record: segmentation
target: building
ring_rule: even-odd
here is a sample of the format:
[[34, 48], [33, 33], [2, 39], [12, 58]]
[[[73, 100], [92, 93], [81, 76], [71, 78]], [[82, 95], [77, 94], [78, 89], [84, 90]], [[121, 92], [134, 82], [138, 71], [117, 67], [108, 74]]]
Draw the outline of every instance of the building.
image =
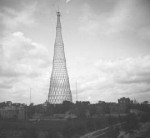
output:
[[118, 100], [118, 104], [130, 104], [131, 103], [130, 98], [127, 98], [123, 97], [119, 99]]
[[2, 108], [0, 108], [0, 115], [1, 119], [11, 119], [20, 120], [24, 120], [25, 118], [25, 108], [21, 106], [19, 107], [14, 106], [10, 105], [11, 106], [6, 106]]
[[131, 98], [127, 98], [123, 97], [119, 99], [118, 98], [119, 112], [121, 113], [125, 113], [129, 112], [130, 108], [130, 104], [133, 102], [129, 99]]

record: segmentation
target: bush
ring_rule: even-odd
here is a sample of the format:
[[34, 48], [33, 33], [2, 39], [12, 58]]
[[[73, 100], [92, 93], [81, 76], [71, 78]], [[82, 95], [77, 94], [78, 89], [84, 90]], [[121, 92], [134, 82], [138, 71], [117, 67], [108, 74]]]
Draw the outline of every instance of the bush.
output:
[[126, 123], [123, 127], [124, 130], [128, 132], [139, 128], [139, 122], [137, 116], [133, 114], [129, 114], [126, 118], [126, 120], [125, 118]]

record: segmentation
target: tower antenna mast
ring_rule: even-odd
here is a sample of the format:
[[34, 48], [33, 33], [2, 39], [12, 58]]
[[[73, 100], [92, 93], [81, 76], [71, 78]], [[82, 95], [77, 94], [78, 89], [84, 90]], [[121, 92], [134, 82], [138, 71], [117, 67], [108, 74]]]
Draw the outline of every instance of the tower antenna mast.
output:
[[30, 106], [31, 104], [31, 87], [30, 89]]
[[78, 99], [78, 96], [77, 93], [78, 95], [77, 90], [78, 92], [77, 85], [77, 80], [76, 83], [76, 103]]
[[61, 13], [57, 11], [56, 13], [57, 15], [56, 33], [56, 36], [54, 46], [54, 50], [53, 63], [51, 76], [50, 81], [50, 85], [48, 97], [48, 102], [52, 104], [60, 104], [64, 102], [62, 101], [68, 101], [72, 102], [72, 96], [70, 88], [69, 78], [66, 64], [66, 60], [65, 56], [64, 45], [62, 35], [62, 30], [60, 18], [61, 17]]

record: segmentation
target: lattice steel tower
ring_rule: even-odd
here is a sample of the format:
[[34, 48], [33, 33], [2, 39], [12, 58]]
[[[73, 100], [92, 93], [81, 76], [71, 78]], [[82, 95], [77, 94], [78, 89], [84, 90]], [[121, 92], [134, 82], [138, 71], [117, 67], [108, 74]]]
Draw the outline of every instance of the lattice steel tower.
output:
[[59, 104], [63, 102], [64, 101], [68, 101], [72, 102], [72, 96], [70, 88], [69, 79], [67, 70], [66, 65], [66, 61], [64, 49], [64, 45], [62, 37], [61, 28], [60, 15], [61, 17], [60, 12], [57, 12], [57, 20], [56, 33], [56, 37], [54, 47], [53, 65], [52, 70], [50, 82], [49, 94], [48, 95], [48, 102], [52, 104]]

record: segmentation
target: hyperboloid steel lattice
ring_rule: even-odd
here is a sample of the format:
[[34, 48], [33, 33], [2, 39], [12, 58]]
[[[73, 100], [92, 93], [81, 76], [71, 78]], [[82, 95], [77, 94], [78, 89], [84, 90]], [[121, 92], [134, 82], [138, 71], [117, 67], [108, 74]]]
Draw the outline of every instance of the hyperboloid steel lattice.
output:
[[60, 16], [60, 12], [57, 12], [57, 20], [56, 33], [56, 37], [54, 47], [53, 65], [52, 70], [50, 81], [50, 85], [48, 97], [48, 102], [52, 104], [60, 104], [64, 102], [62, 101], [68, 101], [72, 102], [72, 95], [71, 93], [69, 79], [66, 65], [66, 61], [64, 49], [64, 45], [62, 37], [61, 27]]

